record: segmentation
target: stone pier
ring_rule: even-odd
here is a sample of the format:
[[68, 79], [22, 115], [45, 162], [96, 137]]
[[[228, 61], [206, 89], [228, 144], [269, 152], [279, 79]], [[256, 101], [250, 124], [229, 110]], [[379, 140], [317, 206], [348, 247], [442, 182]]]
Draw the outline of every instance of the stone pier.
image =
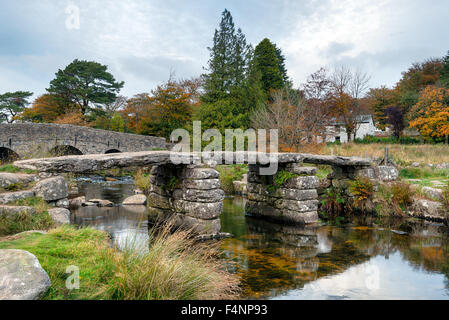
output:
[[248, 201], [246, 207], [247, 213], [255, 217], [261, 217], [280, 222], [292, 224], [305, 224], [316, 223], [318, 220], [318, 196], [317, 189], [319, 186], [319, 179], [315, 175], [317, 170], [313, 167], [305, 167], [296, 163], [290, 163], [286, 164], [280, 164], [277, 174], [270, 176], [263, 176], [259, 175], [259, 171], [260, 167], [256, 165], [250, 165], [248, 175]]
[[167, 164], [169, 165], [154, 166], [151, 171], [150, 182], [150, 192], [148, 200], [150, 207], [150, 220], [158, 220], [173, 219], [174, 227], [184, 227], [192, 230], [197, 233], [205, 235], [219, 234], [221, 226], [219, 217], [223, 209], [224, 192], [220, 187], [219, 172], [214, 169], [191, 165], [187, 166]]

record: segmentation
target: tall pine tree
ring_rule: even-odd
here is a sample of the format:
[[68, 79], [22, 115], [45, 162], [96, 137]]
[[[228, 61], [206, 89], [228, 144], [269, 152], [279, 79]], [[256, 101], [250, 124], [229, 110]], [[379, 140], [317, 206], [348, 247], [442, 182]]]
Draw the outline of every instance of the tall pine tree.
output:
[[222, 19], [219, 26], [219, 29], [215, 31], [212, 47], [207, 49], [210, 51], [210, 58], [207, 69], [209, 73], [203, 75], [205, 92], [202, 98], [203, 102], [209, 103], [213, 103], [223, 99], [229, 98], [235, 90], [241, 87], [247, 75], [248, 65], [251, 54], [251, 46], [247, 44], [245, 37], [240, 28], [236, 31], [231, 13], [226, 8], [222, 14]]
[[255, 70], [260, 73], [262, 89], [268, 97], [270, 89], [281, 89], [287, 86], [289, 82], [285, 66], [285, 60], [280, 49], [268, 39], [264, 38], [256, 47], [254, 53], [254, 64]]

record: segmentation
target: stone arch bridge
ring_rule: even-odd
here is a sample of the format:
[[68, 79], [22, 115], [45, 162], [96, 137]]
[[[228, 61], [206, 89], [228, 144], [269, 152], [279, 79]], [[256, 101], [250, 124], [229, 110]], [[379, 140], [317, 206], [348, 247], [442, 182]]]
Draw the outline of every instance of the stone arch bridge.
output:
[[0, 124], [0, 160], [6, 158], [37, 158], [52, 154], [53, 155], [72, 155], [99, 154], [125, 152], [132, 152], [167, 149], [167, 144], [164, 138], [116, 132], [71, 125], [28, 123], [14, 123], [12, 124]]
[[[218, 164], [245, 163], [249, 164], [248, 181], [248, 199], [246, 212], [253, 216], [290, 224], [312, 224], [318, 222], [318, 198], [319, 190], [335, 186], [343, 187], [349, 191], [349, 182], [361, 176], [376, 180], [393, 180], [397, 178], [397, 170], [393, 167], [374, 165], [369, 159], [289, 153], [225, 152], [212, 154], [182, 153], [167, 150], [130, 153], [69, 156], [41, 159], [22, 160], [14, 163], [18, 167], [48, 173], [87, 173], [105, 169], [131, 167], [152, 167], [149, 179], [150, 185], [148, 199], [150, 210], [150, 217], [157, 219], [174, 218], [176, 225], [185, 225], [201, 234], [208, 235], [217, 235], [221, 227], [219, 218], [223, 208], [224, 191], [220, 188], [219, 172], [213, 168]], [[317, 170], [307, 164], [330, 165], [334, 171], [325, 179], [325, 183], [316, 176]], [[276, 180], [280, 171], [285, 178], [286, 172], [288, 179], [277, 186]], [[268, 174], [263, 170], [275, 163], [276, 170]]]

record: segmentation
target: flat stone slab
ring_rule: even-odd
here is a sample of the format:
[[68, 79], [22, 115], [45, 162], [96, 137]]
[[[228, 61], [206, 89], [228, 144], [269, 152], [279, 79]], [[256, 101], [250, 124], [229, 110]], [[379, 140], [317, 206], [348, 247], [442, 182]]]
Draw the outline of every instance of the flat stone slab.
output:
[[42, 268], [37, 258], [28, 251], [12, 249], [5, 250], [0, 250], [0, 300], [36, 300], [43, 296], [51, 285], [50, 280], [47, 274]]
[[300, 163], [321, 164], [339, 166], [348, 166], [367, 167], [371, 165], [370, 160], [356, 157], [325, 156], [321, 155], [290, 153], [272, 153], [250, 152], [218, 152], [214, 154], [206, 152], [200, 154], [194, 153], [187, 153], [168, 151], [145, 151], [143, 152], [112, 154], [80, 155], [38, 159], [23, 160], [14, 162], [14, 165], [20, 168], [27, 169], [37, 170], [41, 172], [68, 172], [79, 173], [92, 172], [105, 169], [138, 166], [151, 166], [171, 163], [174, 164], [200, 164], [201, 160], [205, 163], [209, 163], [212, 157], [219, 164], [245, 163], [262, 164], [266, 164], [274, 162], [287, 164], [290, 163]]
[[35, 175], [19, 173], [14, 173], [0, 172], [0, 188], [7, 188], [13, 185], [20, 184], [25, 184], [25, 185], [36, 180], [37, 176]]
[[14, 206], [4, 205], [0, 205], [0, 216], [3, 216], [10, 217], [17, 214], [22, 213], [34, 214], [35, 213], [35, 209], [31, 207], [27, 206]]
[[27, 190], [29, 191], [25, 191], [9, 192], [0, 194], [0, 204], [7, 204], [16, 201], [34, 197], [35, 193], [32, 191]]
[[129, 197], [124, 200], [122, 204], [125, 205], [146, 205], [147, 201], [147, 197], [146, 196], [142, 194], [137, 194], [139, 195], [134, 195]]

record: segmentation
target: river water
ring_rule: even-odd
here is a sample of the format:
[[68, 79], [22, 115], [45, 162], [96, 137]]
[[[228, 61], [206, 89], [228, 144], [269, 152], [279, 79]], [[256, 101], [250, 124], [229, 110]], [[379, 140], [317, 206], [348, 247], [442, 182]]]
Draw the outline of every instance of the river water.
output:
[[[300, 228], [275, 224], [247, 217], [244, 213], [245, 198], [237, 197], [225, 199], [223, 212], [221, 216], [222, 230], [235, 236], [221, 241], [223, 258], [229, 269], [240, 276], [243, 289], [242, 298], [247, 299], [449, 299], [449, 228], [440, 224], [418, 221], [365, 219], [350, 225], [338, 226], [325, 225]], [[117, 206], [109, 208], [85, 207], [72, 211], [72, 222], [78, 225], [89, 226], [109, 232], [118, 246], [125, 246], [132, 240], [134, 245], [139, 245], [145, 250], [148, 226], [145, 206]], [[121, 179], [115, 182], [106, 182], [100, 176], [78, 180], [80, 193], [89, 199], [98, 198], [110, 200], [118, 204], [126, 197], [133, 194], [132, 179]]]

